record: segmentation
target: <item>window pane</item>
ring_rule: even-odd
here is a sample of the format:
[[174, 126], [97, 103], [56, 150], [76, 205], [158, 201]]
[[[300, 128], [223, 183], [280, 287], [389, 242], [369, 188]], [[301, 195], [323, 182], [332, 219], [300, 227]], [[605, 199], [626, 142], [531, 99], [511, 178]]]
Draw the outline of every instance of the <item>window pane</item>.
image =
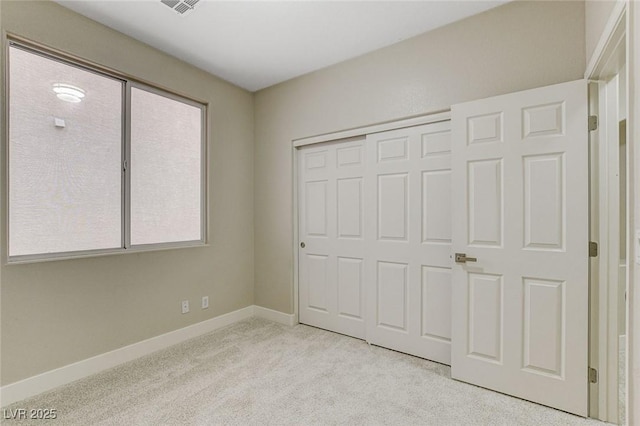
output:
[[[10, 47], [9, 122], [9, 255], [13, 256], [121, 247], [121, 222], [122, 82], [93, 73], [16, 48]], [[70, 93], [68, 86], [54, 86], [60, 84], [73, 86]], [[74, 93], [75, 88], [80, 88], [80, 93]]]
[[194, 106], [136, 88], [132, 88], [131, 97], [131, 245], [169, 242], [192, 241], [201, 240], [201, 158], [202, 136], [201, 109]]

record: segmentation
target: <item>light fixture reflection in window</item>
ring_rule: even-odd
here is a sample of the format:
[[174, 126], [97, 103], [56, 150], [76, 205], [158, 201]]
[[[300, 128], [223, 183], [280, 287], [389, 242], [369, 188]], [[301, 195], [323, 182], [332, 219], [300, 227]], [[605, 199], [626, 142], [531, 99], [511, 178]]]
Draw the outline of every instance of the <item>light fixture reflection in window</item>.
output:
[[67, 84], [59, 83], [53, 84], [53, 90], [58, 98], [64, 101], [74, 103], [79, 103], [85, 96], [85, 91], [75, 86]]

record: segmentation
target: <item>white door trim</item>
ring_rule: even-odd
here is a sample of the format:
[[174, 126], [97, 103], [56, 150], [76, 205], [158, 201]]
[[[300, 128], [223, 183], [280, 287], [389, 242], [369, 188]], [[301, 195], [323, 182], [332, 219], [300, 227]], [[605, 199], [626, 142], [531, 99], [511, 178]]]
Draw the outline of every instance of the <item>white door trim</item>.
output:
[[629, 259], [627, 273], [627, 333], [629, 337], [627, 343], [627, 418], [628, 424], [637, 424], [640, 420], [640, 340], [639, 336], [640, 330], [640, 239], [638, 235], [640, 220], [640, 188], [637, 184], [640, 167], [640, 150], [637, 145], [640, 140], [640, 80], [638, 76], [640, 69], [640, 3], [633, 1], [629, 1], [627, 11], [627, 71], [628, 97], [627, 106], [628, 116], [627, 127], [628, 163], [627, 176], [628, 182], [637, 182], [627, 190], [628, 199], [628, 240], [627, 251]]
[[[599, 243], [599, 256], [592, 260], [591, 279], [592, 298], [591, 303], [590, 366], [598, 370], [598, 384], [591, 384], [590, 416], [609, 422], [618, 422], [618, 368], [617, 287], [618, 268], [612, 268], [610, 257], [617, 255], [618, 237], [611, 234], [617, 231], [608, 225], [608, 218], [619, 207], [610, 205], [619, 202], [617, 197], [611, 196], [614, 189], [608, 179], [616, 165], [611, 164], [610, 143], [618, 144], [617, 138], [613, 137], [618, 131], [618, 123], [610, 123], [611, 105], [606, 100], [608, 81], [618, 73], [626, 61], [629, 47], [624, 45], [626, 39], [628, 26], [627, 11], [627, 1], [617, 1], [585, 72], [585, 78], [595, 82], [598, 88], [590, 91], [590, 95], [595, 95], [595, 102], [590, 102], [590, 108], [595, 107], [600, 121], [598, 130], [591, 132], [591, 155], [599, 159], [591, 162], [591, 182], [595, 185], [591, 190], [592, 203], [591, 210], [593, 224], [591, 240]], [[630, 161], [628, 156], [627, 188], [629, 186], [629, 173]], [[627, 201], [629, 207], [632, 202], [628, 193]], [[632, 254], [628, 248], [627, 259]], [[629, 302], [627, 302], [627, 312], [629, 312]], [[631, 334], [627, 325], [627, 335]], [[631, 346], [627, 343], [627, 353]], [[629, 216], [627, 211], [627, 223], [629, 223]], [[628, 399], [626, 405], [629, 410]], [[628, 233], [632, 232], [629, 226]]]
[[371, 125], [307, 137], [293, 139], [292, 144], [294, 148], [296, 148], [308, 145], [339, 140], [392, 130], [450, 120], [451, 114], [450, 109], [431, 112], [426, 114], [399, 120], [377, 123]]
[[620, 228], [619, 230], [620, 188], [618, 179], [619, 165], [618, 92], [618, 76], [614, 79], [598, 84], [600, 90], [598, 113], [601, 129], [598, 133], [599, 145], [598, 161], [599, 169], [592, 172], [598, 175], [598, 229], [599, 254], [596, 260], [599, 264], [599, 276], [594, 278], [598, 283], [598, 307], [599, 317], [598, 344], [599, 348], [598, 363], [599, 406], [598, 419], [618, 424], [618, 359], [619, 355], [618, 304]]
[[609, 59], [611, 55], [612, 42], [616, 39], [617, 32], [620, 31], [621, 26], [624, 27], [625, 19], [625, 12], [627, 8], [627, 1], [623, 0], [616, 0], [615, 4], [601, 36], [588, 63], [584, 76], [585, 79], [592, 79], [601, 72], [602, 68]]

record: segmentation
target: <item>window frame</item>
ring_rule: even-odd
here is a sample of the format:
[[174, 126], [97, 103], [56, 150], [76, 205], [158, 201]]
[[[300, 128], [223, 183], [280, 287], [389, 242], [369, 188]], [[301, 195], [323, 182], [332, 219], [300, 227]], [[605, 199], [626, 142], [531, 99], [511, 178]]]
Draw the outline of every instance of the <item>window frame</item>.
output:
[[133, 88], [141, 90], [195, 107], [200, 109], [201, 119], [201, 125], [200, 176], [201, 180], [200, 185], [200, 240], [131, 245], [131, 234], [130, 230], [131, 220], [131, 173], [125, 173], [124, 181], [125, 186], [124, 223], [123, 227], [124, 237], [124, 246], [129, 250], [152, 250], [156, 248], [168, 248], [189, 247], [206, 244], [206, 207], [207, 195], [206, 190], [207, 170], [205, 158], [207, 154], [206, 146], [207, 134], [206, 121], [207, 114], [206, 105], [151, 85], [129, 80], [125, 84], [126, 88], [125, 109], [128, 114], [124, 127], [125, 135], [125, 161], [130, 163], [131, 153], [131, 94]]
[[[6, 239], [6, 253], [4, 260], [6, 265], [102, 256], [107, 255], [176, 249], [183, 248], [208, 246], [208, 220], [209, 216], [208, 193], [209, 160], [208, 155], [208, 140], [209, 136], [208, 115], [209, 104], [160, 86], [102, 66], [22, 38], [14, 35], [7, 34], [4, 52], [5, 58], [4, 98], [5, 142], [5, 192], [6, 217], [4, 223]], [[122, 82], [121, 125], [121, 218], [120, 247], [113, 248], [31, 254], [10, 256], [10, 147], [11, 143], [10, 134], [10, 48], [17, 48], [32, 54], [108, 78]], [[195, 240], [131, 245], [131, 176], [129, 164], [131, 164], [131, 96], [132, 88], [138, 89], [195, 107], [200, 109], [201, 128], [200, 157], [200, 240]]]

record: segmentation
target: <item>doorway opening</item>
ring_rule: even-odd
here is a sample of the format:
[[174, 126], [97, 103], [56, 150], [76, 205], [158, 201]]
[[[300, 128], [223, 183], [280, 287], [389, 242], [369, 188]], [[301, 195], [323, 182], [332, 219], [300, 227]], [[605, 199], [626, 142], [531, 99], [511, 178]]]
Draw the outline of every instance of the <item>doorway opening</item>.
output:
[[615, 424], [626, 424], [627, 332], [628, 246], [629, 242], [627, 225], [629, 221], [628, 196], [628, 159], [627, 130], [628, 88], [625, 10], [621, 9], [614, 22], [597, 59], [586, 75], [590, 80], [589, 95], [590, 123], [591, 189], [591, 241], [598, 244], [597, 257], [591, 257], [591, 306], [590, 367], [597, 370], [597, 375], [591, 376], [590, 401], [590, 416]]

